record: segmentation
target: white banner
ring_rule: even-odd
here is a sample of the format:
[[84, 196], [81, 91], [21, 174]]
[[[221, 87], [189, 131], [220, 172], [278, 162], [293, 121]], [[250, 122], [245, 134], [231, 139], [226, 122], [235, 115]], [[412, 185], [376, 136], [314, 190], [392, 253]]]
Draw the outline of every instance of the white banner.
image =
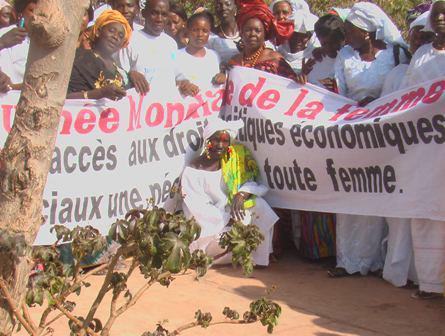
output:
[[378, 99], [364, 108], [358, 108], [354, 102], [312, 85], [302, 86], [283, 78], [252, 69], [234, 68], [231, 73], [226, 96], [225, 119], [244, 119], [245, 125], [239, 134], [239, 139], [251, 149], [262, 171], [263, 182], [271, 188], [266, 198], [275, 207], [340, 213], [445, 220], [445, 193], [443, 179], [445, 172], [445, 133], [444, 98], [445, 80], [439, 79]]
[[[365, 108], [359, 108], [352, 101], [311, 85], [302, 86], [280, 77], [247, 68], [233, 68], [225, 95], [224, 119], [242, 118], [246, 124], [237, 137], [251, 149], [261, 169], [263, 181], [271, 189], [266, 197], [274, 207], [354, 214], [445, 220], [445, 194], [442, 179], [445, 169], [445, 117], [443, 112], [445, 80], [437, 80], [376, 100]], [[39, 233], [36, 244], [48, 244], [54, 242], [49, 230], [53, 224], [62, 224], [70, 226], [91, 224], [106, 234], [111, 223], [132, 208], [145, 206], [150, 198], [155, 204], [167, 207], [174, 203], [170, 193], [172, 186], [176, 186], [185, 163], [202, 146], [202, 131], [208, 117], [216, 117], [220, 112], [224, 92], [220, 88], [202, 91], [197, 97], [171, 102], [167, 92], [165, 97], [139, 96], [132, 90], [120, 102], [79, 100], [66, 101], [62, 115], [56, 147], [44, 196], [44, 214], [46, 221]], [[0, 132], [0, 138], [3, 143], [11, 127], [19, 91], [0, 96], [2, 114]]]
[[[170, 101], [168, 97], [138, 96], [134, 90], [128, 92], [126, 97], [118, 102], [107, 100], [67, 100], [62, 113], [58, 137], [45, 192], [43, 214], [46, 220], [39, 233], [35, 244], [50, 244], [55, 240], [49, 230], [53, 224], [62, 224], [72, 227], [76, 225], [93, 225], [106, 234], [111, 224], [118, 218], [122, 218], [129, 209], [147, 206], [147, 199], [152, 199], [156, 205], [168, 205], [169, 201], [173, 201], [170, 194], [171, 187], [177, 185], [186, 159], [200, 149], [202, 142], [202, 131], [207, 117], [217, 117], [220, 111], [224, 90], [212, 88], [195, 97], [180, 101]], [[0, 136], [3, 144], [12, 125], [15, 106], [19, 97], [20, 92], [12, 92], [0, 97], [2, 114]]]

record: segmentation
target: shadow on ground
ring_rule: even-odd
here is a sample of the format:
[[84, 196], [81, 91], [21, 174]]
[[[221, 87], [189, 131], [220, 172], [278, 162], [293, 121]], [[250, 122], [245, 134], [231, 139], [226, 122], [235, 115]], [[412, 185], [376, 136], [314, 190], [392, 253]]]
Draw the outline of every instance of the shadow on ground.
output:
[[[325, 262], [318, 263], [310, 262], [296, 256], [295, 252], [288, 251], [277, 263], [272, 264], [266, 269], [255, 270], [253, 276], [258, 281], [258, 285], [240, 286], [232, 286], [231, 290], [237, 294], [252, 300], [265, 295], [265, 288], [273, 289], [270, 297], [283, 305], [283, 315], [288, 309], [314, 317], [310, 322], [330, 332], [300, 333], [306, 335], [326, 336], [343, 335], [426, 336], [445, 336], [445, 300], [419, 301], [410, 298], [412, 290], [396, 288], [381, 279], [372, 276], [331, 279], [327, 275], [326, 270], [330, 264]], [[220, 267], [214, 270], [230, 278], [239, 278], [243, 276], [240, 270], [229, 267]], [[306, 325], [294, 325], [295, 334], [285, 328], [280, 335], [299, 335], [299, 331], [304, 331]]]

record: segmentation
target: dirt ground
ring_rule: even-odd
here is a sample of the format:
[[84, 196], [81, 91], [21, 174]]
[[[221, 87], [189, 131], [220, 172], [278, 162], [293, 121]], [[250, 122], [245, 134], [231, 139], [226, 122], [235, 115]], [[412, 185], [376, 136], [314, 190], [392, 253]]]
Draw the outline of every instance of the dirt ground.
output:
[[[270, 297], [282, 306], [282, 313], [279, 324], [274, 331], [274, 335], [285, 336], [323, 336], [350, 335], [371, 336], [375, 335], [396, 336], [445, 336], [445, 300], [419, 301], [410, 298], [411, 290], [396, 288], [380, 279], [373, 277], [358, 277], [331, 279], [326, 276], [326, 264], [309, 262], [296, 257], [294, 253], [287, 253], [284, 257], [266, 269], [256, 270], [251, 278], [245, 278], [240, 270], [227, 266], [211, 269], [207, 275], [199, 281], [195, 281], [192, 272], [179, 277], [167, 289], [158, 285], [151, 288], [139, 302], [116, 321], [112, 332], [112, 336], [139, 336], [145, 331], [154, 331], [157, 322], [167, 319], [164, 326], [171, 331], [182, 325], [193, 321], [194, 312], [198, 309], [212, 313], [214, 320], [221, 320], [224, 306], [229, 306], [242, 314], [251, 301], [265, 295], [268, 288], [276, 287]], [[222, 336], [267, 335], [266, 328], [257, 323], [250, 325], [234, 325], [222, 324], [205, 329], [197, 328], [185, 331], [180, 335], [213, 335]], [[92, 276], [89, 280], [92, 284], [91, 288], [84, 289], [74, 314], [84, 314], [88, 303], [92, 303], [103, 276]], [[66, 320], [61, 319], [54, 324], [56, 336], [69, 335]], [[136, 275], [130, 282], [131, 288], [139, 288], [143, 283], [143, 277]], [[105, 302], [97, 315], [104, 320], [108, 313]], [[37, 316], [39, 309], [33, 308], [32, 315]]]

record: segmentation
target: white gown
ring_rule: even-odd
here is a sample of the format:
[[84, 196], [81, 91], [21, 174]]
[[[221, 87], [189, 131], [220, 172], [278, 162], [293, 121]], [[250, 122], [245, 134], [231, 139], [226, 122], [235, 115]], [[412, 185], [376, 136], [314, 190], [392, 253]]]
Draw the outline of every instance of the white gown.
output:
[[[419, 283], [419, 289], [428, 292], [443, 293], [445, 262], [445, 221], [435, 221], [427, 219], [413, 219], [411, 225], [414, 254], [414, 261]], [[409, 87], [423, 82], [428, 81], [445, 76], [445, 51], [435, 49], [431, 43], [420, 47], [414, 55], [409, 66], [402, 84], [403, 87]]]
[[[230, 209], [226, 193], [226, 187], [222, 177], [222, 170], [208, 171], [200, 170], [190, 167], [186, 167], [182, 175], [181, 181], [181, 185], [183, 197], [183, 208], [186, 218], [190, 218], [194, 217], [201, 227], [201, 237], [191, 245], [191, 249], [201, 249], [207, 252], [211, 256], [221, 253], [214, 252], [209, 248], [211, 244], [217, 242], [221, 234], [229, 229], [227, 225], [230, 219]], [[240, 188], [240, 191], [247, 192], [256, 195], [255, 204], [253, 208], [246, 210], [246, 215], [243, 221], [246, 225], [251, 223], [257, 225], [265, 238], [262, 243], [253, 254], [253, 259], [256, 265], [267, 266], [269, 263], [269, 254], [272, 253], [272, 244], [273, 226], [279, 218], [261, 196], [267, 192], [267, 188], [263, 185], [252, 182], [248, 182]]]
[[[383, 278], [392, 284], [397, 287], [401, 287], [407, 284], [408, 279], [417, 283], [417, 277], [414, 265], [413, 248], [411, 230], [411, 219], [407, 218], [385, 218], [388, 225], [388, 235], [386, 239], [387, 246], [386, 255], [383, 271]], [[400, 90], [402, 82], [408, 68], [408, 64], [399, 64], [389, 72], [385, 79], [381, 95], [384, 96]]]
[[[337, 214], [336, 230], [337, 234], [337, 267], [345, 268], [347, 272], [351, 274], [357, 272], [365, 275], [370, 271], [375, 271], [383, 268], [385, 256], [383, 245], [383, 239], [386, 235], [386, 227], [384, 218], [373, 216], [363, 216], [343, 214]], [[343, 47], [338, 54], [335, 64], [335, 76], [340, 94], [349, 98], [359, 101], [368, 96], [379, 97], [381, 93], [384, 80], [388, 72], [395, 67], [393, 48], [389, 43], [387, 48], [378, 52], [374, 61], [370, 62], [361, 60], [359, 53], [349, 46]], [[407, 59], [402, 52], [400, 58], [401, 63], [406, 63]]]

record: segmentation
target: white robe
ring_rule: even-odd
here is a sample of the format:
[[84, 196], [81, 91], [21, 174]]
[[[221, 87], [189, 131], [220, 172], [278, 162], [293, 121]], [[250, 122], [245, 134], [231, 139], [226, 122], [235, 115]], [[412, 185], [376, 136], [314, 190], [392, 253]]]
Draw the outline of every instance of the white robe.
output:
[[[435, 221], [427, 219], [413, 219], [411, 225], [412, 236], [414, 252], [414, 260], [419, 282], [419, 287], [421, 291], [443, 293], [445, 262], [445, 221]], [[412, 59], [403, 82], [402, 87], [408, 87], [437, 78], [445, 76], [445, 51], [436, 49], [430, 44], [422, 46], [417, 50]]]
[[[337, 267], [345, 268], [349, 274], [359, 272], [364, 275], [371, 271], [375, 271], [383, 268], [385, 256], [383, 245], [383, 240], [386, 235], [386, 225], [383, 217], [337, 214], [336, 230], [337, 234]], [[335, 76], [340, 94], [349, 98], [359, 101], [368, 96], [379, 97], [381, 93], [384, 80], [388, 72], [395, 67], [395, 63], [392, 45], [387, 44], [387, 48], [378, 52], [375, 60], [371, 62], [363, 61], [357, 51], [347, 45], [339, 51], [335, 64]], [[402, 52], [401, 57], [401, 64], [407, 61]]]
[[287, 42], [277, 47], [277, 51], [281, 54], [290, 65], [296, 74], [300, 74], [302, 70], [303, 60], [308, 60], [312, 57], [312, 53], [314, 49], [320, 46], [315, 34], [313, 34], [310, 40], [309, 40], [305, 49], [301, 51], [295, 53], [291, 53], [289, 43]]
[[207, 46], [210, 49], [214, 50], [218, 55], [222, 64], [227, 64], [230, 59], [241, 52], [237, 49], [237, 44], [240, 40], [240, 36], [232, 39], [228, 38], [223, 38], [215, 34], [211, 34], [208, 41]]
[[[23, 83], [26, 66], [30, 43], [29, 37], [26, 37], [23, 42], [12, 47], [4, 49], [0, 51], [0, 70], [4, 72], [11, 80], [12, 84], [19, 84]], [[16, 27], [14, 26], [9, 26], [4, 28], [0, 29], [0, 36], [3, 36], [7, 32]]]
[[[226, 187], [222, 177], [222, 170], [208, 171], [200, 170], [190, 167], [186, 167], [182, 175], [181, 181], [181, 185], [183, 197], [183, 208], [186, 218], [190, 218], [194, 217], [201, 227], [201, 237], [191, 245], [191, 249], [202, 249], [212, 257], [221, 252], [213, 251], [209, 247], [213, 244], [218, 241], [221, 234], [229, 229], [227, 225], [230, 219], [230, 209], [226, 192]], [[278, 219], [278, 217], [267, 203], [260, 197], [267, 192], [267, 188], [263, 185], [252, 182], [248, 182], [240, 188], [240, 191], [250, 193], [256, 195], [255, 204], [253, 208], [246, 210], [246, 215], [243, 221], [246, 225], [251, 223], [257, 225], [265, 238], [264, 240], [253, 254], [253, 259], [256, 265], [268, 266], [269, 262], [269, 254], [272, 253], [272, 246], [273, 226]]]
[[199, 87], [201, 91], [208, 88], [212, 87], [212, 80], [214, 76], [220, 72], [219, 67], [220, 61], [217, 53], [213, 50], [205, 48], [205, 55], [201, 57], [194, 56], [188, 53], [185, 48], [178, 51], [178, 56], [177, 61], [179, 69], [181, 69], [181, 74], [188, 80]]
[[[376, 59], [371, 62], [363, 61], [358, 52], [348, 45], [342, 48], [338, 54], [335, 66], [335, 75], [339, 90], [339, 94], [343, 95], [356, 101], [359, 101], [369, 96], [377, 98], [381, 96], [384, 81], [387, 75], [395, 66], [393, 46], [387, 43], [387, 48], [376, 53]], [[407, 63], [407, 59], [405, 54], [401, 51], [400, 56], [400, 64]]]
[[150, 86], [150, 92], [154, 95], [158, 95], [165, 96], [167, 91], [171, 99], [179, 98], [180, 96], [176, 86], [176, 79], [181, 73], [177, 65], [177, 45], [176, 41], [166, 34], [162, 33], [158, 36], [149, 35], [142, 30], [135, 30], [132, 35], [129, 45], [127, 48], [128, 54], [125, 56], [129, 59], [120, 60], [124, 68], [130, 66], [132, 70], [140, 72], [144, 75]]
[[[388, 235], [386, 239], [387, 246], [386, 255], [383, 271], [383, 278], [392, 284], [397, 287], [401, 287], [407, 284], [408, 279], [417, 283], [417, 277], [414, 265], [413, 248], [411, 230], [411, 219], [407, 218], [385, 218], [388, 225]], [[400, 90], [402, 82], [408, 68], [408, 64], [399, 64], [389, 72], [385, 79], [381, 95], [384, 96]]]

